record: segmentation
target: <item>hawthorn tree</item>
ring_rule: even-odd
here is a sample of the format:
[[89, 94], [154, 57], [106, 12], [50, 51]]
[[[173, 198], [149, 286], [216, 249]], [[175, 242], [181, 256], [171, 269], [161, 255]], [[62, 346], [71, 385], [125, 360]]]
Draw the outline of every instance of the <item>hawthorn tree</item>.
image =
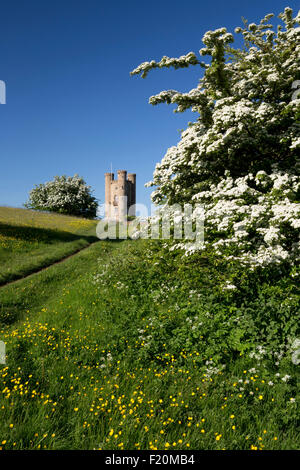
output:
[[[203, 204], [206, 214], [206, 242], [200, 246], [213, 242], [217, 251], [255, 266], [290, 259], [293, 263], [297, 254], [297, 231], [299, 227], [299, 181], [300, 127], [300, 98], [295, 86], [300, 85], [300, 11], [295, 17], [291, 8], [286, 8], [279, 16], [282, 23], [275, 28], [270, 22], [274, 14], [268, 14], [257, 24], [243, 20], [243, 27], [235, 28], [235, 33], [242, 35], [243, 44], [242, 48], [233, 48], [234, 36], [224, 28], [206, 32], [202, 39], [205, 47], [199, 50], [200, 56], [209, 56], [209, 63], [199, 60], [193, 51], [176, 59], [164, 56], [160, 61], [143, 62], [130, 75], [141, 75], [144, 79], [151, 69], [168, 67], [181, 68], [196, 66], [203, 68], [203, 75], [197, 87], [186, 93], [170, 90], [163, 91], [148, 100], [153, 105], [164, 103], [177, 105], [175, 112], [183, 112], [188, 109], [198, 114], [197, 118], [182, 134], [178, 144], [168, 149], [161, 162], [156, 165], [152, 180], [146, 185], [156, 187], [151, 196], [154, 203], [165, 206], [196, 202]], [[195, 243], [176, 244], [189, 253], [201, 247]], [[260, 213], [261, 218], [253, 216]]]
[[40, 184], [36, 186], [30, 191], [29, 200], [25, 205], [26, 208], [38, 210], [55, 212], [63, 214], [92, 218], [96, 217], [98, 203], [95, 197], [92, 196], [91, 187], [87, 185], [84, 179], [75, 174], [73, 177], [61, 176], [55, 176], [54, 180], [48, 182], [44, 184]]

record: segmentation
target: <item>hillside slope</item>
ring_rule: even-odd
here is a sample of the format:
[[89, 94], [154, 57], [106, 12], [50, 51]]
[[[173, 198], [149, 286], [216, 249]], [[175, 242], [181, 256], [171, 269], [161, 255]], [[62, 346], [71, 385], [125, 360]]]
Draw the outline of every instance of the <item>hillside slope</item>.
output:
[[18, 279], [49, 265], [87, 246], [93, 241], [97, 240], [95, 231], [96, 221], [61, 215], [7, 207], [0, 207], [0, 285], [13, 280]]

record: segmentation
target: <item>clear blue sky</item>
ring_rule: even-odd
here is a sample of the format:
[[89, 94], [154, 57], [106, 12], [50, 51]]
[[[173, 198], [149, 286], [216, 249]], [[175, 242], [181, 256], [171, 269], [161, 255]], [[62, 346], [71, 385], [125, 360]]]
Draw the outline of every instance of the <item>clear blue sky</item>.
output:
[[158, 60], [164, 55], [176, 57], [191, 51], [197, 53], [202, 46], [201, 38], [206, 31], [225, 26], [232, 32], [234, 27], [241, 25], [242, 15], [251, 22], [259, 21], [265, 14], [272, 12], [276, 15], [288, 5], [298, 11], [299, 1], [255, 0], [249, 2], [216, 0], [212, 1], [180, 0], [124, 1], [104, 2], [100, 0], [11, 0], [1, 3], [0, 52], [0, 79], [7, 83], [7, 104], [0, 106], [0, 150], [1, 162], [0, 185], [0, 204], [20, 207], [27, 200], [30, 189], [36, 184], [48, 181], [56, 175], [79, 173], [94, 190], [94, 195], [104, 203], [104, 172], [110, 171], [111, 162], [114, 171], [122, 169], [137, 173], [137, 202], [149, 205], [151, 189], [144, 188], [144, 183], [150, 180], [156, 163], [160, 161], [169, 146], [176, 145], [180, 136], [178, 132], [196, 117], [193, 113], [174, 114], [171, 106], [163, 105], [154, 107], [148, 104], [148, 98], [164, 89], [175, 89], [186, 91], [196, 86], [202, 70], [194, 67], [177, 71], [169, 70], [152, 71], [145, 80], [128, 73], [142, 62], [153, 59]]

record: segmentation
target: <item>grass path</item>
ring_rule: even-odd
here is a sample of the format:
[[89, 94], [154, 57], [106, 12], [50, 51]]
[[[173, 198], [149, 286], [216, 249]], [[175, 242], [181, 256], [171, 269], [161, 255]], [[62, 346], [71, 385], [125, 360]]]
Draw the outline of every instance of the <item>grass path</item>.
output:
[[97, 221], [68, 216], [57, 214], [51, 214], [28, 210], [5, 207], [0, 207], [0, 286], [12, 281], [22, 278], [69, 256], [77, 252], [86, 247], [91, 243], [97, 240], [95, 228]]
[[55, 265], [62, 263], [71, 258], [77, 255], [81, 252], [88, 249], [92, 244], [99, 242], [99, 240], [94, 240], [96, 241], [92, 241], [88, 246], [81, 247], [83, 248], [78, 248], [74, 253], [73, 250], [71, 254], [66, 256], [43, 267], [36, 266], [36, 270], [35, 270], [21, 278], [15, 279], [11, 281], [5, 282], [2, 285], [0, 282], [0, 289], [5, 287], [6, 286], [17, 283], [18, 282], [26, 279], [32, 276], [33, 276], [37, 275], [43, 271], [48, 269]]
[[[57, 301], [57, 298], [62, 295], [67, 287], [77, 283], [81, 276], [89, 275], [91, 269], [96, 269], [98, 262], [98, 256], [102, 250], [95, 250], [96, 242], [71, 255], [66, 258], [23, 278], [16, 280], [1, 287], [0, 294], [0, 311], [7, 319], [6, 324], [14, 324], [23, 317], [28, 308], [30, 312], [34, 312], [36, 307], [39, 308]], [[117, 248], [117, 243], [109, 242], [107, 250], [109, 253]], [[3, 321], [3, 317], [0, 312], [0, 320]], [[105, 245], [107, 243], [101, 242]]]

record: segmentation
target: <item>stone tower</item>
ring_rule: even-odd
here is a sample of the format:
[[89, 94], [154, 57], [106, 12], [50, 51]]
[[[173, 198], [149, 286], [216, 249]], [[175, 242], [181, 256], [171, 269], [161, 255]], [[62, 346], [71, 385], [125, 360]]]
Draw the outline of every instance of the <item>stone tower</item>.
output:
[[[118, 180], [114, 180], [114, 173], [105, 173], [105, 219], [117, 219], [119, 220], [127, 217], [129, 208], [136, 203], [136, 174], [132, 173], [129, 173], [127, 178], [127, 171], [123, 170], [118, 170]], [[132, 210], [130, 215], [135, 215]]]

